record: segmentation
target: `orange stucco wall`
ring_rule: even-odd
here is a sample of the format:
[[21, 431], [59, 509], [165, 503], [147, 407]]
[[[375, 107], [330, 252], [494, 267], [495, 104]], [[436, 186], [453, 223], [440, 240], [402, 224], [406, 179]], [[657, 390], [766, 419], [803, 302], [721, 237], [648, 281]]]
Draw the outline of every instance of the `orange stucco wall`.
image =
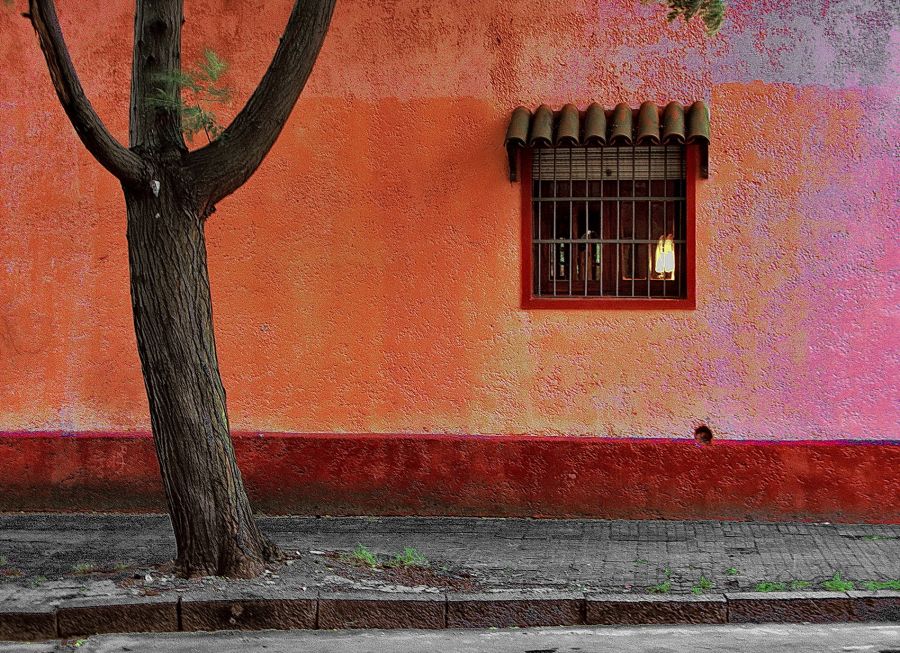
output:
[[[719, 437], [765, 439], [900, 439], [892, 380], [896, 378], [898, 165], [891, 155], [896, 136], [897, 27], [888, 4], [874, 0], [767, 2], [735, 1], [722, 34], [707, 40], [700, 26], [667, 25], [662, 8], [628, 0], [476, 2], [409, 0], [341, 0], [315, 72], [280, 139], [254, 178], [218, 208], [207, 228], [218, 346], [234, 429], [242, 431], [545, 434], [690, 437], [696, 423], [707, 422]], [[0, 13], [0, 430], [146, 431], [148, 418], [131, 326], [123, 201], [115, 180], [85, 153], [56, 101], [33, 33], [17, 1]], [[698, 309], [690, 312], [524, 311], [519, 306], [519, 186], [508, 181], [502, 141], [510, 111], [516, 105], [689, 101], [707, 100], [712, 114], [711, 178], [698, 184]], [[132, 2], [87, 3], [59, 0], [60, 19], [87, 93], [115, 134], [126, 139]], [[210, 46], [231, 64], [228, 80], [239, 100], [247, 97], [268, 63], [289, 10], [289, 0], [191, 0], [186, 3], [185, 60]]]

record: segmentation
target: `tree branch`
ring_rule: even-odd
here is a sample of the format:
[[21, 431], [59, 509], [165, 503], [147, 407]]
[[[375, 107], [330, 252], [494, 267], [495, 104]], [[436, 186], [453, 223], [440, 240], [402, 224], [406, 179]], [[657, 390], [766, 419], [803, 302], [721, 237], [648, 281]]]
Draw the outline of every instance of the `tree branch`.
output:
[[[181, 92], [178, 76], [181, 72], [181, 37], [183, 20], [183, 0], [137, 0], [135, 11], [130, 110], [129, 146], [135, 151], [142, 153], [150, 151], [160, 154], [175, 150], [180, 155], [187, 152], [182, 133]], [[167, 105], [152, 100], [159, 100], [160, 94], [172, 100], [174, 105]]]
[[53, 0], [29, 0], [29, 17], [39, 39], [56, 93], [77, 134], [90, 153], [108, 170], [123, 182], [132, 185], [149, 180], [150, 174], [149, 168], [138, 155], [124, 147], [110, 134], [85, 95], [67, 50], [58, 21]]
[[288, 22], [270, 66], [245, 106], [219, 138], [206, 146], [189, 154], [187, 162], [206, 205], [201, 207], [202, 214], [211, 213], [216, 203], [236, 190], [251, 177], [271, 148], [285, 124], [310, 74], [325, 37], [335, 4], [335, 0], [296, 0]]

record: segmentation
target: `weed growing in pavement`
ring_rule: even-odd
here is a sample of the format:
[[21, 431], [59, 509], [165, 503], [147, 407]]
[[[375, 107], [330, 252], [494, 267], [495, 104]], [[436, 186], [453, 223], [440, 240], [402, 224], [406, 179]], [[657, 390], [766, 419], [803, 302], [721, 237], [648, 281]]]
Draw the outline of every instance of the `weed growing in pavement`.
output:
[[842, 579], [840, 572], [835, 572], [830, 580], [824, 581], [821, 585], [826, 589], [832, 591], [848, 591], [853, 590], [855, 586], [853, 582]]
[[811, 586], [811, 582], [800, 580], [794, 580], [790, 582], [790, 589], [795, 591], [807, 589]]
[[863, 587], [869, 591], [886, 590], [891, 590], [900, 591], [900, 578], [895, 580], [883, 581], [867, 581], [863, 583]]
[[401, 553], [390, 560], [385, 566], [398, 567], [427, 567], [429, 563], [427, 559], [413, 547], [405, 547]]
[[786, 591], [787, 587], [785, 583], [779, 582], [764, 581], [759, 583], [755, 587], [755, 591], [760, 592], [777, 592]]
[[29, 580], [29, 585], [34, 588], [38, 588], [39, 587], [48, 580], [45, 576], [39, 575]]
[[735, 576], [739, 574], [739, 572], [737, 568], [733, 567], [729, 567], [729, 568], [725, 570], [725, 574], [729, 576]]
[[664, 573], [666, 580], [649, 588], [648, 591], [655, 594], [666, 594], [670, 592], [672, 587], [671, 577], [673, 573], [669, 567], [664, 568]]
[[350, 555], [351, 558], [371, 568], [375, 568], [379, 565], [376, 556], [363, 545], [358, 543], [356, 547]]
[[1, 555], [0, 556], [0, 566], [4, 566], [8, 564], [8, 561], [6, 557]]
[[85, 562], [75, 564], [71, 570], [77, 574], [89, 574], [95, 570], [94, 564]]
[[672, 584], [670, 580], [665, 581], [660, 583], [649, 588], [649, 593], [658, 594], [668, 594], [671, 590]]
[[714, 585], [711, 580], [702, 575], [696, 585], [692, 586], [691, 591], [692, 593], [697, 595], [702, 594], [712, 589]]
[[121, 572], [126, 570], [129, 569], [129, 565], [123, 562], [118, 562], [113, 567], [114, 571]]

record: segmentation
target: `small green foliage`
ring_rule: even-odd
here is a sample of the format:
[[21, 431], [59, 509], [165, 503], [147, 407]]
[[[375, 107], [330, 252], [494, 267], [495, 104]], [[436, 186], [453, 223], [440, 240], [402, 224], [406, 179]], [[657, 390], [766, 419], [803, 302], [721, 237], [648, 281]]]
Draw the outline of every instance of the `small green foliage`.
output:
[[853, 582], [842, 579], [840, 572], [835, 572], [830, 580], [823, 582], [822, 585], [825, 589], [832, 591], [848, 591], [853, 590], [855, 586]]
[[648, 565], [649, 561], [645, 559], [638, 559], [634, 561], [635, 566], [636, 565]]
[[227, 69], [227, 65], [225, 61], [219, 58], [217, 54], [211, 49], [204, 50], [204, 58], [200, 65], [200, 69], [209, 81], [215, 82], [219, 81], [220, 77]]
[[351, 555], [351, 558], [371, 568], [377, 567], [378, 563], [376, 556], [363, 545], [358, 543]]
[[714, 586], [711, 580], [702, 575], [699, 580], [691, 589], [691, 592], [697, 595], [702, 594], [711, 590]]
[[900, 539], [896, 537], [873, 534], [874, 535], [869, 535], [863, 536], [862, 540], [869, 541], [878, 541], [889, 540]]
[[663, 571], [666, 580], [653, 586], [648, 589], [649, 593], [658, 594], [666, 594], [670, 592], [672, 587], [672, 583], [671, 579], [672, 575], [672, 571], [669, 567], [665, 567]]
[[729, 567], [729, 568], [725, 570], [725, 574], [729, 576], [735, 576], [739, 574], [739, 572], [737, 568], [733, 567]]
[[[658, 0], [668, 7], [669, 11], [667, 18], [670, 22], [680, 18], [686, 23], [696, 16], [700, 16], [706, 28], [707, 33], [711, 36], [718, 32], [724, 21], [726, 10], [725, 0]], [[641, 0], [646, 4], [655, 0]]]
[[88, 640], [86, 639], [77, 639], [79, 640], [75, 640], [72, 644], [73, 648], [80, 648], [86, 644]]
[[413, 547], [405, 547], [401, 553], [393, 558], [388, 564], [389, 566], [402, 567], [423, 567], [428, 566], [428, 560]]
[[154, 80], [156, 87], [149, 101], [151, 107], [180, 112], [183, 132], [188, 139], [192, 141], [194, 136], [202, 132], [211, 141], [221, 136], [223, 130], [214, 112], [210, 109], [210, 105], [228, 103], [231, 98], [231, 92], [228, 87], [220, 85], [221, 79], [227, 68], [227, 64], [214, 51], [207, 49], [199, 63], [192, 69], [159, 75]]
[[126, 570], [129, 569], [129, 565], [123, 562], [116, 562], [113, 568], [115, 572], [121, 572]]
[[1, 555], [0, 556], [0, 566], [4, 566], [8, 564], [8, 561], [6, 557]]
[[34, 577], [29, 580], [29, 585], [34, 588], [38, 588], [39, 587], [48, 580], [45, 576], [39, 575]]
[[84, 575], [93, 572], [95, 568], [94, 564], [88, 562], [76, 563], [72, 568], [74, 573]]
[[777, 592], [786, 591], [787, 587], [784, 583], [778, 582], [763, 581], [757, 584], [754, 591], [761, 592]]
[[791, 590], [796, 591], [807, 589], [811, 586], [811, 582], [800, 580], [792, 580], [789, 586]]
[[863, 587], [869, 591], [886, 590], [891, 590], [900, 591], [900, 578], [895, 580], [883, 581], [868, 581], [863, 583]]
[[647, 592], [654, 594], [667, 594], [671, 591], [672, 585], [671, 580], [667, 580], [649, 588]]

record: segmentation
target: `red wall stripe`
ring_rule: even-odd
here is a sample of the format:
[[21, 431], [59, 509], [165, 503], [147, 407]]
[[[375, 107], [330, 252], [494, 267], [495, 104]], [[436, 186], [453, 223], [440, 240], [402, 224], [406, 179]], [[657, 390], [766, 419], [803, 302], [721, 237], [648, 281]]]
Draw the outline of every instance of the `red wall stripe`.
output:
[[[705, 447], [686, 440], [567, 437], [358, 434], [314, 434], [246, 433], [235, 435], [236, 452], [256, 509], [273, 514], [472, 515], [649, 519], [744, 519], [900, 523], [900, 443], [889, 441], [778, 442], [720, 441]], [[151, 439], [146, 433], [0, 433], [0, 510], [159, 511], [163, 509], [160, 480]]]

